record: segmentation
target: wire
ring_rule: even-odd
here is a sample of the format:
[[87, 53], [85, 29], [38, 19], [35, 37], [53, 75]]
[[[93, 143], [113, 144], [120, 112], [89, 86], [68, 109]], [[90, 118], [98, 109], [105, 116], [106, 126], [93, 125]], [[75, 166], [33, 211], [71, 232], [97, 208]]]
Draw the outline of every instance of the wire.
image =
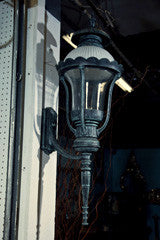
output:
[[[114, 19], [109, 12], [110, 11], [105, 10], [105, 11], [97, 7], [92, 1], [93, 0], [85, 0], [88, 2], [89, 6], [86, 6], [81, 3], [80, 0], [71, 0], [69, 1], [75, 4], [83, 9], [83, 13], [84, 13], [89, 17], [87, 18], [91, 18], [92, 15], [89, 13], [87, 9], [90, 7], [101, 21], [104, 26], [104, 28], [107, 28], [107, 31], [112, 34], [115, 35], [119, 34], [117, 30], [115, 28], [115, 24], [113, 24], [113, 21]], [[142, 78], [143, 74], [136, 68], [134, 66], [131, 62], [120, 49], [111, 38], [111, 45], [113, 48], [123, 60], [132, 70], [136, 75], [138, 78]], [[102, 14], [102, 12], [105, 12], [106, 20], [105, 18]]]

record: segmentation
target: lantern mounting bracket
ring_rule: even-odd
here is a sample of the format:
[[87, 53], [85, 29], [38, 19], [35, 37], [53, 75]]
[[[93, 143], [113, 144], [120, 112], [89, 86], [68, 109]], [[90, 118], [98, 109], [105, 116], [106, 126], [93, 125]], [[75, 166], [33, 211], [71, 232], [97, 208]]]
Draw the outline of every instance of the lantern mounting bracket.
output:
[[57, 113], [51, 108], [44, 108], [46, 109], [42, 109], [42, 116], [41, 133], [41, 149], [48, 155], [55, 151], [52, 140], [55, 138], [56, 138], [56, 134], [57, 120]]
[[57, 119], [57, 114], [51, 107], [47, 107], [47, 108], [42, 109], [42, 115], [41, 134], [41, 150], [45, 152], [48, 155], [55, 151], [56, 151], [64, 157], [67, 158], [75, 160], [79, 160], [81, 159], [81, 155], [77, 155], [71, 154], [65, 151], [63, 147], [60, 146], [56, 138]]

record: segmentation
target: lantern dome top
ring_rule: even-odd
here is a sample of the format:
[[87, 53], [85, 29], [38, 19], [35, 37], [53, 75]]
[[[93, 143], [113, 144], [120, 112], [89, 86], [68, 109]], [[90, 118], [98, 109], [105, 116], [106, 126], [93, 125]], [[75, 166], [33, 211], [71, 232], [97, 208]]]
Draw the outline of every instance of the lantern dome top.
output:
[[75, 59], [79, 57], [84, 57], [82, 58], [87, 59], [91, 57], [97, 58], [98, 60], [103, 59], [104, 59], [104, 58], [109, 60], [110, 62], [114, 61], [114, 59], [110, 53], [106, 50], [100, 47], [94, 46], [81, 46], [74, 49], [70, 52], [68, 54], [65, 58], [64, 60], [71, 59], [75, 60]]
[[69, 59], [73, 59], [74, 60], [79, 57], [86, 59], [93, 57], [99, 60], [102, 59], [108, 59], [110, 63], [114, 61], [114, 59], [110, 53], [106, 50], [105, 51], [104, 46], [108, 45], [110, 41], [110, 37], [104, 32], [100, 30], [93, 28], [89, 28], [91, 29], [86, 29], [75, 32], [72, 37], [72, 41], [76, 44], [78, 45], [78, 47], [70, 52], [69, 53], [66, 57], [65, 60]]
[[93, 28], [89, 29], [85, 29], [75, 33], [72, 38], [74, 41], [78, 46], [78, 47], [69, 52], [65, 59], [58, 64], [57, 68], [61, 77], [66, 72], [71, 69], [73, 69], [86, 66], [89, 67], [105, 69], [109, 69], [119, 73], [122, 71], [122, 66], [117, 63], [112, 56], [108, 51], [104, 49], [104, 45], [105, 46], [110, 43], [110, 38], [107, 34], [100, 30], [97, 30]]

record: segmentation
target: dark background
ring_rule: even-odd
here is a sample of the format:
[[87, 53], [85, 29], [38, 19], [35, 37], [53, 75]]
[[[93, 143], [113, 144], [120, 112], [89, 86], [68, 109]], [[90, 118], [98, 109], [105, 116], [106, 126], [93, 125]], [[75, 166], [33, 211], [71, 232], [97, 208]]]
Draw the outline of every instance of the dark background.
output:
[[[97, 27], [103, 30], [109, 34], [119, 50], [112, 46], [107, 49], [119, 63], [123, 64], [124, 68], [123, 76], [126, 80], [135, 90], [131, 93], [123, 92], [119, 87], [115, 86], [112, 104], [112, 115], [108, 126], [102, 135], [101, 140], [101, 149], [95, 156], [93, 167], [93, 185], [90, 197], [90, 214], [89, 218], [90, 226], [87, 228], [81, 228], [81, 218], [76, 218], [79, 210], [77, 202], [78, 202], [80, 181], [77, 177], [79, 173], [78, 167], [72, 162], [67, 165], [64, 160], [60, 158], [59, 161], [57, 188], [57, 205], [56, 226], [61, 226], [56, 232], [56, 239], [97, 239], [98, 237], [102, 239], [115, 239], [119, 238], [128, 239], [141, 239], [158, 240], [159, 223], [157, 219], [160, 215], [160, 201], [155, 202], [148, 197], [152, 190], [160, 189], [160, 116], [159, 112], [160, 100], [160, 64], [159, 57], [160, 49], [159, 45], [160, 41], [160, 2], [157, 0], [110, 0], [106, 1], [102, 0], [93, 1], [75, 0], [63, 0], [61, 6], [61, 35], [68, 34], [87, 27], [89, 16], [94, 13], [97, 22]], [[73, 137], [68, 129], [66, 124], [63, 128], [59, 127], [59, 136], [64, 146], [71, 146]], [[60, 86], [60, 111], [59, 126], [64, 126], [65, 118], [65, 106], [64, 91], [62, 86]], [[61, 60], [73, 48], [61, 38]], [[64, 201], [73, 197], [73, 202], [68, 207], [72, 206], [74, 210], [69, 214], [66, 205], [63, 205], [59, 197]], [[76, 185], [73, 196], [71, 192], [68, 192], [75, 181]], [[66, 183], [67, 193], [64, 191], [64, 178], [67, 175]], [[125, 189], [122, 188], [121, 177], [124, 176]], [[132, 158], [135, 158], [136, 165], [132, 164]], [[65, 220], [61, 217], [65, 211]], [[157, 230], [155, 223], [157, 220], [158, 226]]]

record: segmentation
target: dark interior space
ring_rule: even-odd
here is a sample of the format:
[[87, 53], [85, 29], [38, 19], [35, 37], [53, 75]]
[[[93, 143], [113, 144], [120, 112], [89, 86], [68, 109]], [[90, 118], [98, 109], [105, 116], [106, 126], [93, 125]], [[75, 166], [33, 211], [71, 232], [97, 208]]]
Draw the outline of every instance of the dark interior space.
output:
[[[160, 143], [159, 139], [160, 131], [160, 114], [158, 113], [160, 104], [160, 64], [159, 60], [160, 24], [159, 16], [160, 12], [160, 3], [156, 0], [139, 1], [137, 0], [128, 1], [104, 0], [93, 1], [89, 0], [63, 0], [61, 11], [61, 35], [69, 34], [87, 26], [89, 17], [93, 14], [96, 19], [97, 27], [108, 33], [115, 45], [111, 44], [107, 49], [114, 57], [118, 61], [123, 65], [124, 69], [123, 78], [131, 85], [134, 90], [130, 93], [125, 92], [117, 86], [115, 86], [112, 103], [111, 118], [108, 126], [100, 137], [101, 149], [95, 155], [92, 165], [92, 187], [90, 192], [89, 211], [89, 226], [85, 227], [81, 227], [81, 211], [80, 204], [81, 200], [80, 191], [80, 176], [79, 163], [72, 161], [67, 161], [59, 156], [58, 164], [57, 187], [56, 232], [56, 239], [76, 240], [103, 239], [115, 240], [118, 238], [126, 239], [149, 240], [160, 240], [160, 176]], [[59, 127], [59, 137], [61, 140], [61, 144], [68, 148], [72, 145], [73, 137], [68, 128], [66, 123], [66, 128]], [[66, 121], [65, 114], [65, 96], [63, 86], [60, 85], [60, 106], [59, 110], [61, 118], [59, 120], [59, 126]], [[61, 59], [64, 59], [67, 53], [72, 50], [71, 46], [61, 38]]]

